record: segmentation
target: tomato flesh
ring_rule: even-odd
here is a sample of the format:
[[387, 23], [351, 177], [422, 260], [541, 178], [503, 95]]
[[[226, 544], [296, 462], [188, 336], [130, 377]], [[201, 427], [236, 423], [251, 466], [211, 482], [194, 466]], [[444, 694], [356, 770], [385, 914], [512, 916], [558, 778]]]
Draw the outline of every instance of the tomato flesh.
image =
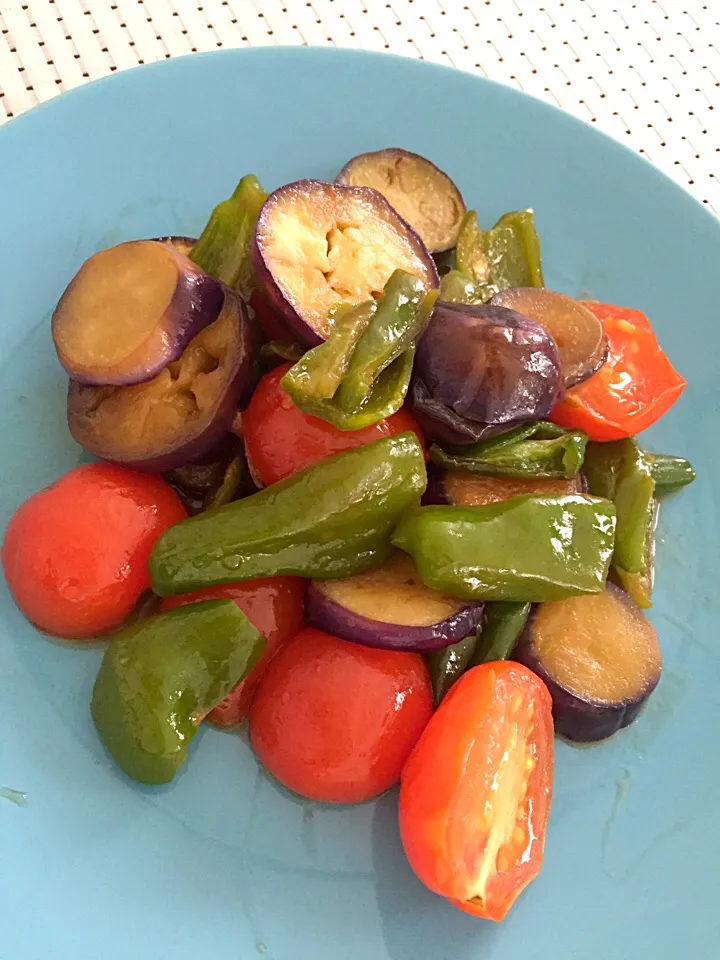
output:
[[171, 525], [188, 517], [176, 493], [161, 478], [102, 463], [80, 466], [25, 501], [10, 520], [2, 547], [2, 561], [6, 579], [17, 605], [31, 622], [50, 634], [71, 639], [93, 638], [120, 626], [131, 613], [141, 594], [150, 586], [147, 563], [154, 541]]
[[497, 921], [502, 920], [523, 889], [540, 871], [551, 796], [553, 752], [553, 728], [550, 695], [542, 681], [524, 666], [508, 661], [488, 663], [470, 670], [457, 681], [428, 724], [403, 771], [400, 796], [400, 828], [405, 851], [416, 874], [429, 888], [468, 913]]
[[355, 431], [341, 431], [324, 420], [307, 415], [298, 409], [280, 385], [280, 381], [292, 364], [283, 364], [266, 374], [260, 381], [242, 418], [243, 432], [246, 452], [253, 475], [265, 485], [276, 482], [326, 457], [358, 447], [375, 440], [412, 430], [421, 438], [419, 428], [408, 412], [403, 409], [374, 425]]
[[587, 301], [586, 306], [601, 320], [608, 343], [608, 356], [605, 364], [585, 382], [569, 390], [562, 401], [553, 408], [550, 419], [561, 426], [584, 430], [593, 441], [610, 441], [634, 435], [646, 429], [659, 419], [679, 397], [687, 383], [674, 369], [661, 348], [646, 316], [638, 310]]
[[235, 726], [243, 720], [254, 692], [270, 661], [280, 647], [298, 632], [302, 622], [305, 588], [305, 581], [295, 577], [273, 577], [226, 584], [201, 589], [192, 593], [164, 598], [161, 609], [165, 611], [190, 603], [212, 599], [232, 599], [254, 625], [266, 637], [266, 647], [261, 658], [254, 668], [207, 717], [210, 722], [223, 727]]
[[304, 629], [275, 655], [258, 686], [249, 713], [251, 743], [260, 761], [282, 784], [304, 797], [325, 802], [352, 803], [364, 801], [385, 791], [399, 780], [401, 769], [432, 713], [432, 690], [427, 665], [420, 654], [381, 650], [350, 643], [314, 629]]

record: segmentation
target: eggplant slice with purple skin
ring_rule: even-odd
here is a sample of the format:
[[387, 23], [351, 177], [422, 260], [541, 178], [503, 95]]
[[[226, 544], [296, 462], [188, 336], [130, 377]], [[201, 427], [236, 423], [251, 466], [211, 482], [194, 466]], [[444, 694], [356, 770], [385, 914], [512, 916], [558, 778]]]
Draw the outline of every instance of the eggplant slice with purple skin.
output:
[[519, 496], [530, 494], [538, 496], [561, 496], [585, 492], [581, 473], [572, 479], [520, 478], [472, 474], [462, 471], [445, 471], [435, 468], [428, 471], [428, 486], [422, 500], [424, 505], [482, 506]]
[[283, 186], [269, 196], [258, 217], [253, 243], [253, 262], [258, 283], [272, 306], [292, 327], [304, 343], [313, 346], [326, 340], [332, 330], [329, 313], [340, 304], [353, 304], [379, 297], [392, 273], [399, 268], [419, 277], [428, 290], [438, 288], [439, 280], [435, 263], [419, 237], [377, 190], [364, 187], [355, 187], [315, 180], [301, 180]]
[[71, 380], [68, 395], [68, 422], [71, 435], [87, 451], [103, 459], [136, 469], [152, 472], [163, 472], [197, 460], [213, 448], [231, 427], [238, 407], [249, 395], [255, 384], [254, 333], [244, 302], [236, 295], [226, 290], [223, 309], [215, 322], [201, 331], [189, 344], [181, 356], [148, 382], [129, 386], [91, 386]]
[[514, 310], [488, 305], [472, 306], [439, 302], [418, 345], [415, 366], [415, 375], [427, 391], [429, 400], [463, 419], [476, 423], [479, 431], [488, 426], [510, 426], [524, 421], [544, 419], [565, 391], [558, 349], [552, 336], [539, 324]]
[[343, 639], [368, 646], [397, 650], [428, 652], [445, 647], [475, 632], [482, 619], [483, 603], [458, 599], [431, 588], [423, 583], [411, 558], [399, 551], [386, 562], [364, 573], [348, 578], [313, 582], [308, 591], [305, 619], [308, 624]]
[[177, 360], [194, 336], [218, 318], [224, 297], [221, 285], [177, 250], [176, 245], [154, 241], [130, 241], [97, 253], [85, 262], [62, 295], [52, 316], [52, 333], [59, 360], [71, 377], [78, 382], [100, 385], [124, 385], [140, 383], [152, 379], [170, 362]]
[[500, 306], [515, 310], [540, 324], [548, 331], [557, 344], [566, 388], [579, 384], [594, 374], [603, 364], [607, 357], [608, 346], [601, 322], [583, 303], [564, 294], [540, 288], [518, 287], [501, 291], [492, 298], [491, 305]]
[[367, 186], [379, 191], [420, 236], [428, 250], [433, 254], [442, 253], [454, 247], [457, 241], [459, 226], [466, 209], [461, 193], [448, 175], [423, 156], [398, 148], [387, 148], [357, 155], [348, 162], [337, 175], [336, 182], [356, 186]]
[[539, 605], [531, 616], [512, 655], [514, 659], [532, 669], [547, 685], [552, 697], [556, 732], [570, 741], [593, 742], [607, 738], [633, 721], [655, 688], [661, 676], [662, 659], [655, 629], [628, 595], [609, 582], [604, 592]]

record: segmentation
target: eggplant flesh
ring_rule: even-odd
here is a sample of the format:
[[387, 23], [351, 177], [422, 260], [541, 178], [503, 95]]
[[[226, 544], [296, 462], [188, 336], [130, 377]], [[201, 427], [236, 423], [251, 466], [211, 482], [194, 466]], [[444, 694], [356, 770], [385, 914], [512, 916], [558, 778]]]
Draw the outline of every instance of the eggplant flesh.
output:
[[346, 640], [369, 646], [400, 650], [429, 651], [445, 647], [473, 633], [481, 622], [484, 604], [459, 599], [429, 587], [423, 583], [411, 558], [398, 550], [389, 560], [367, 572], [348, 578], [313, 582], [308, 593], [306, 619], [310, 625]]
[[539, 496], [560, 496], [584, 493], [581, 475], [571, 479], [513, 478], [470, 474], [462, 471], [438, 472], [430, 476], [428, 487], [423, 500], [425, 504], [445, 504], [461, 506], [482, 506], [530, 493]]
[[149, 382], [128, 386], [96, 386], [70, 381], [67, 411], [70, 434], [87, 451], [103, 459], [148, 472], [163, 472], [197, 460], [211, 450], [230, 429], [238, 407], [254, 386], [253, 333], [245, 305], [239, 297], [226, 290], [224, 305], [219, 318], [194, 338], [177, 361], [170, 364]]
[[461, 221], [466, 209], [462, 195], [448, 175], [423, 156], [398, 148], [387, 148], [358, 155], [350, 160], [337, 175], [336, 181], [350, 185], [371, 187], [379, 191], [397, 211], [417, 232], [430, 252], [434, 254], [445, 252], [455, 246]]
[[543, 679], [551, 693], [556, 732], [570, 741], [593, 742], [607, 738], [634, 721], [661, 677], [662, 659], [655, 630], [639, 608], [625, 592], [609, 582], [603, 593], [542, 604], [535, 608], [513, 653], [513, 658], [531, 669]]
[[420, 238], [378, 191], [365, 187], [356, 187], [316, 180], [301, 180], [281, 187], [269, 196], [258, 217], [253, 243], [253, 262], [258, 282], [271, 306], [289, 323], [305, 344], [316, 345], [329, 337], [333, 327], [331, 312], [341, 304], [353, 304], [379, 297], [393, 272], [398, 268], [419, 277], [428, 290], [439, 287], [439, 279], [434, 261]]

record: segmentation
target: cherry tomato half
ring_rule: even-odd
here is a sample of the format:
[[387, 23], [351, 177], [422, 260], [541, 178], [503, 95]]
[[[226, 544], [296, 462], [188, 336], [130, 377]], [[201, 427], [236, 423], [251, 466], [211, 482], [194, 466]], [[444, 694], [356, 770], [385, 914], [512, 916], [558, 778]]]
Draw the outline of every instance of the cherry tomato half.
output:
[[569, 390], [562, 401], [553, 408], [550, 419], [561, 426], [582, 429], [594, 441], [610, 441], [634, 435], [654, 424], [676, 401], [685, 388], [687, 382], [674, 369], [661, 348], [646, 316], [638, 310], [586, 301], [587, 306], [602, 322], [608, 345], [607, 362], [588, 380]]
[[147, 563], [154, 542], [168, 527], [188, 517], [177, 495], [161, 478], [102, 463], [80, 466], [29, 498], [12, 517], [2, 545], [2, 563], [10, 590], [21, 611], [39, 628], [60, 637], [79, 639], [94, 637], [120, 626], [132, 611], [142, 592], [150, 586]]
[[408, 412], [403, 409], [385, 420], [357, 431], [342, 431], [323, 420], [306, 414], [298, 409], [280, 385], [280, 381], [291, 365], [284, 364], [267, 373], [260, 381], [247, 408], [242, 415], [243, 434], [247, 456], [253, 473], [263, 484], [268, 485], [284, 478], [328, 456], [358, 447], [378, 439], [411, 430], [422, 440], [419, 428]]
[[307, 798], [327, 802], [361, 802], [381, 793], [398, 781], [401, 769], [432, 713], [432, 691], [427, 665], [420, 654], [381, 650], [354, 644], [314, 629], [304, 629], [276, 654], [258, 686], [249, 713], [251, 743], [260, 761], [283, 785]]
[[401, 836], [410, 865], [424, 884], [462, 909], [486, 919], [502, 920], [520, 893], [540, 871], [551, 796], [553, 756], [553, 729], [550, 694], [541, 680], [524, 666], [507, 660], [474, 667], [456, 682], [428, 724], [403, 771], [399, 807]]
[[255, 689], [270, 661], [282, 644], [297, 634], [301, 625], [304, 605], [305, 583], [302, 579], [294, 577], [273, 577], [226, 584], [201, 589], [192, 593], [163, 599], [161, 609], [165, 611], [190, 603], [212, 599], [232, 599], [254, 625], [266, 637], [266, 649], [255, 667], [207, 717], [209, 721], [223, 727], [235, 726], [243, 720]]

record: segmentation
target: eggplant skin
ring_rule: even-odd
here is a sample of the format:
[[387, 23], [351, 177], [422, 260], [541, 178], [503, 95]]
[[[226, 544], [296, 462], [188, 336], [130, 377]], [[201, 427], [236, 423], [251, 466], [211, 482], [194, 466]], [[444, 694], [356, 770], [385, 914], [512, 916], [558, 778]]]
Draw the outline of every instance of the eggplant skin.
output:
[[[168, 368], [147, 383], [119, 387], [86, 385], [70, 379], [67, 403], [68, 426], [73, 439], [88, 452], [100, 458], [129, 468], [152, 473], [161, 473], [197, 461], [215, 447], [230, 429], [238, 409], [249, 396], [254, 386], [257, 371], [254, 356], [256, 334], [244, 301], [226, 288], [224, 306], [218, 319], [204, 330], [190, 343], [178, 364], [188, 357], [192, 364], [192, 353], [226, 323], [232, 333], [223, 367], [216, 356], [210, 356], [210, 376], [222, 368], [212, 391], [203, 390], [202, 408], [188, 416], [183, 428], [166, 434], [162, 416], [155, 436], [147, 425], [152, 421], [152, 410], [161, 408], [166, 394], [172, 394], [175, 387]], [[115, 414], [115, 427], [120, 426], [123, 430], [111, 429], [103, 417], [102, 404], [114, 395], [128, 405]], [[190, 394], [193, 379], [178, 391]], [[144, 391], [149, 391], [150, 401], [144, 399]], [[151, 435], [142, 436], [146, 428]]]
[[[282, 317], [305, 345], [314, 346], [324, 341], [331, 331], [328, 313], [341, 303], [357, 303], [379, 295], [393, 271], [399, 267], [420, 277], [428, 290], [439, 287], [439, 277], [434, 260], [417, 234], [377, 190], [311, 179], [287, 183], [270, 194], [259, 214], [252, 242], [252, 258], [257, 282], [273, 310]], [[363, 245], [365, 264], [357, 266], [352, 251], [356, 245]], [[375, 243], [369, 244], [367, 237], [375, 233]]]
[[[547, 686], [552, 698], [555, 730], [558, 735], [573, 743], [591, 743], [607, 739], [634, 721], [655, 689], [661, 677], [661, 666], [634, 696], [614, 701], [599, 701], [590, 697], [579, 696], [562, 685], [548, 670], [538, 655], [533, 640], [533, 626], [539, 607], [535, 607], [512, 654], [512, 659], [526, 666], [540, 677]], [[620, 602], [639, 610], [630, 598], [621, 590], [612, 584], [607, 584], [607, 591], [613, 593]]]
[[351, 611], [326, 596], [318, 583], [311, 583], [307, 596], [305, 618], [307, 624], [337, 637], [366, 646], [402, 651], [429, 652], [446, 647], [474, 633], [482, 620], [484, 604], [480, 602], [472, 602], [451, 616], [437, 623], [426, 626], [410, 626], [373, 619]]

